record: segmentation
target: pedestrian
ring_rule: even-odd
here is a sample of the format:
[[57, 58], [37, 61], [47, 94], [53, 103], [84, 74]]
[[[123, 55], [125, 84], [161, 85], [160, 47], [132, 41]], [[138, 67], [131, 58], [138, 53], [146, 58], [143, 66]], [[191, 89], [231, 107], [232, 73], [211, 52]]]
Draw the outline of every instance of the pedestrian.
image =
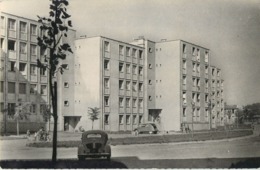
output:
[[30, 130], [27, 130], [26, 136], [27, 134], [27, 138], [29, 141], [30, 135]]

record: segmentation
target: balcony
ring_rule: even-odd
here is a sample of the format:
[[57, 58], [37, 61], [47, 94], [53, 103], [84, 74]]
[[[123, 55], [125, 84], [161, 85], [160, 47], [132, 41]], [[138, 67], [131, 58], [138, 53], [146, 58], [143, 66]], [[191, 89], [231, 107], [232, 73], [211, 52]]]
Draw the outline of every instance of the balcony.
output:
[[127, 73], [126, 75], [126, 79], [131, 79], [131, 74]]
[[138, 110], [141, 115], [143, 112], [143, 108], [142, 109], [140, 106]]
[[141, 91], [139, 91], [139, 97], [143, 97], [143, 92]]
[[109, 88], [105, 88], [104, 90], [104, 94], [110, 94], [110, 89]]
[[109, 106], [105, 106], [104, 109], [105, 112], [108, 113], [110, 112], [110, 107]]
[[133, 63], [137, 64], [137, 58], [133, 58]]
[[133, 107], [132, 111], [133, 109], [133, 113], [137, 113], [137, 110], [139, 110], [135, 107]]
[[119, 90], [119, 95], [122, 96], [126, 95], [125, 94], [124, 90], [122, 89]]
[[10, 50], [8, 50], [8, 58], [12, 59], [16, 59], [16, 51]]
[[183, 74], [187, 74], [187, 72], [186, 68], [183, 68], [182, 71]]
[[143, 75], [139, 75], [139, 80], [142, 81], [143, 81]]
[[110, 76], [110, 71], [109, 70], [105, 70], [104, 73], [105, 76]]
[[197, 76], [197, 74], [194, 70], [192, 73], [192, 76]]
[[104, 53], [104, 57], [106, 58], [110, 58], [110, 53], [106, 51]]
[[37, 42], [37, 35], [30, 35], [30, 40], [33, 42]]
[[47, 83], [47, 76], [41, 76], [40, 79], [41, 83]]
[[20, 57], [19, 57], [21, 61], [27, 61], [27, 54], [25, 53], [20, 53]]
[[131, 110], [128, 106], [126, 109], [126, 113], [131, 113]]
[[137, 80], [137, 75], [135, 74], [133, 74], [133, 80]]
[[8, 36], [12, 38], [16, 38], [16, 31], [14, 30], [9, 30], [8, 32]]
[[119, 58], [120, 61], [124, 61], [125, 59], [126, 58], [122, 55], [120, 55]]
[[30, 57], [31, 61], [32, 62], [37, 62], [37, 56], [35, 55], [31, 55], [31, 59]]
[[120, 106], [119, 111], [119, 113], [125, 113], [125, 111], [124, 107]]
[[31, 81], [33, 82], [37, 82], [37, 75], [31, 75], [30, 78]]
[[122, 72], [119, 73], [119, 78], [125, 78], [125, 74]]
[[129, 90], [126, 91], [126, 96], [131, 96], [131, 91]]
[[186, 84], [183, 84], [182, 86], [182, 90], [187, 90]]
[[130, 57], [128, 55], [126, 58], [127, 63], [128, 62], [132, 62]]
[[27, 33], [21, 32], [20, 33], [20, 39], [23, 40], [27, 40]]
[[135, 91], [133, 91], [132, 95], [135, 97], [137, 97], [137, 92]]
[[143, 59], [139, 59], [139, 65], [143, 65], [143, 61], [144, 63]]

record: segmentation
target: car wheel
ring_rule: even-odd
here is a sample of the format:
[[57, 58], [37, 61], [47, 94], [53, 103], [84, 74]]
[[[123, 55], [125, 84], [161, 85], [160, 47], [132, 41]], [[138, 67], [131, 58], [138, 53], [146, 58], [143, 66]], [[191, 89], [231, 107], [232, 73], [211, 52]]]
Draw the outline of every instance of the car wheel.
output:
[[111, 155], [109, 155], [108, 157], [107, 155], [107, 160], [110, 161], [111, 157]]
[[80, 161], [86, 160], [85, 159], [85, 157], [80, 155], [78, 155], [79, 162]]

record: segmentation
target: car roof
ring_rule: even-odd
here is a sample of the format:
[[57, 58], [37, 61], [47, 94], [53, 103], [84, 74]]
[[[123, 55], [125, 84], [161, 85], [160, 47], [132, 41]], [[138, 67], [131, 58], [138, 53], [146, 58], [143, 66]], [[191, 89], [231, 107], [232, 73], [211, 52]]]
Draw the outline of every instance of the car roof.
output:
[[107, 136], [107, 133], [105, 131], [99, 130], [88, 130], [90, 131], [86, 131], [81, 134], [84, 135], [84, 136], [90, 134], [100, 134], [106, 136]]

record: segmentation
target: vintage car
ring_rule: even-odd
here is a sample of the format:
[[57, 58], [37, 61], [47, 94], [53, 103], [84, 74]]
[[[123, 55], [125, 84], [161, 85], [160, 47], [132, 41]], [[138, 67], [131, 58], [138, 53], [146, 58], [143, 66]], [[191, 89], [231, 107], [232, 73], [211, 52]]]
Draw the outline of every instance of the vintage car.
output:
[[104, 157], [108, 159], [106, 160], [110, 160], [111, 156], [111, 149], [110, 145], [107, 144], [108, 140], [108, 135], [106, 132], [99, 130], [91, 130], [82, 133], [81, 143], [78, 147], [78, 159], [81, 160], [86, 160], [84, 159], [88, 157], [95, 158], [99, 158]]
[[151, 134], [156, 134], [158, 133], [158, 129], [155, 123], [144, 123], [142, 124], [141, 124], [135, 129], [134, 130], [135, 133], [138, 134], [142, 134], [146, 133]]

